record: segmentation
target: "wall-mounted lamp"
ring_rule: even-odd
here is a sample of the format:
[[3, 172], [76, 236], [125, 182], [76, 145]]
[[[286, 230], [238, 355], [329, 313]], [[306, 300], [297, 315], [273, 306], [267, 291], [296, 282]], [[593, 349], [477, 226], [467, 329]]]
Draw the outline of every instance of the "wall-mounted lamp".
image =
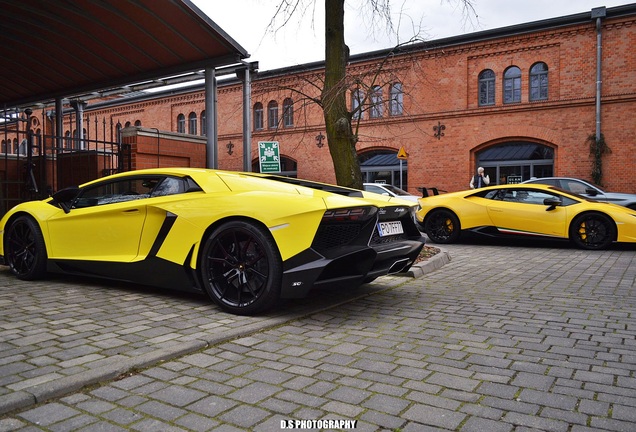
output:
[[447, 129], [446, 128], [446, 126], [442, 124], [438, 121], [438, 125], [433, 127], [434, 133], [435, 131], [434, 135], [439, 141], [443, 135], [444, 136], [443, 130]]
[[317, 142], [316, 144], [318, 148], [322, 148], [324, 146], [324, 142], [323, 142], [326, 137], [321, 133], [319, 133], [315, 138], [316, 142]]
[[235, 145], [231, 141], [227, 143], [226, 146], [228, 154], [231, 155], [233, 154], [233, 148]]

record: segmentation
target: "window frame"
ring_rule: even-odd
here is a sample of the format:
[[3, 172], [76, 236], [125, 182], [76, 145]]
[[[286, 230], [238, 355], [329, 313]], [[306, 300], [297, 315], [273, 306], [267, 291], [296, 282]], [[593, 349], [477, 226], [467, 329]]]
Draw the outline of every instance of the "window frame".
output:
[[278, 104], [275, 100], [271, 100], [268, 104], [267, 110], [268, 112], [268, 129], [277, 129], [278, 127]]
[[180, 113], [177, 117], [177, 133], [180, 133], [185, 134], [186, 128], [186, 119], [184, 114]]
[[359, 88], [351, 91], [351, 106], [352, 118], [355, 120], [360, 120], [364, 119], [364, 112], [363, 108], [364, 100], [364, 91]]
[[369, 101], [370, 101], [369, 108], [369, 118], [372, 119], [383, 118], [383, 95], [382, 86], [377, 85], [370, 88]]
[[283, 102], [283, 125], [285, 128], [294, 127], [294, 119], [293, 100], [290, 98], [285, 98]]
[[200, 131], [201, 129], [201, 136], [207, 136], [206, 114], [206, 112], [204, 109], [201, 113], [200, 117], [201, 119], [201, 126]]
[[521, 94], [522, 90], [521, 86], [522, 76], [521, 70], [518, 66], [512, 65], [505, 69], [503, 76], [503, 103], [508, 104], [521, 103]]
[[259, 131], [264, 129], [264, 119], [263, 104], [260, 102], [256, 102], [253, 107], [253, 130]]
[[389, 115], [394, 116], [398, 116], [403, 115], [403, 88], [402, 83], [396, 82], [391, 85], [389, 93], [390, 98], [389, 105]]
[[484, 69], [479, 73], [478, 78], [478, 106], [490, 106], [495, 105], [496, 87], [495, 89], [496, 79], [496, 75], [492, 69]]
[[[549, 69], [546, 63], [541, 61], [533, 64], [530, 69], [529, 74], [529, 101], [539, 101], [548, 100], [549, 96]], [[543, 69], [538, 70], [539, 66]]]
[[198, 117], [197, 114], [193, 111], [188, 116], [188, 134], [193, 135], [197, 135], [198, 126], [197, 128]]

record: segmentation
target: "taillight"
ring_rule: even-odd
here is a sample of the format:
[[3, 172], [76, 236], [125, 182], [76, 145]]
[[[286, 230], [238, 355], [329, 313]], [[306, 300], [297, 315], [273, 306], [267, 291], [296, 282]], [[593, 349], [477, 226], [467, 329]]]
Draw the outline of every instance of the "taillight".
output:
[[372, 207], [367, 207], [345, 208], [339, 209], [327, 210], [323, 216], [323, 221], [327, 222], [344, 222], [363, 221], [375, 216], [378, 210], [376, 207]]

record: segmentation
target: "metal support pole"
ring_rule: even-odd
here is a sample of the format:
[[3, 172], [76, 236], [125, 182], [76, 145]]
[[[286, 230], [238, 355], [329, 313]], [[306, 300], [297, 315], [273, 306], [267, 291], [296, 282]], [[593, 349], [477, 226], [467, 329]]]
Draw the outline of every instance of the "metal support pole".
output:
[[251, 155], [252, 151], [251, 146], [251, 100], [251, 71], [248, 66], [245, 71], [243, 86], [243, 170], [247, 172], [251, 172]]
[[207, 157], [206, 164], [207, 168], [218, 169], [218, 141], [217, 118], [217, 86], [214, 68], [209, 67], [205, 69], [205, 99], [206, 117], [207, 143]]
[[56, 154], [62, 150], [64, 144], [63, 141], [63, 124], [64, 118], [63, 107], [61, 98], [56, 98], [55, 103], [55, 131], [53, 135], [56, 137], [56, 148], [57, 146]]

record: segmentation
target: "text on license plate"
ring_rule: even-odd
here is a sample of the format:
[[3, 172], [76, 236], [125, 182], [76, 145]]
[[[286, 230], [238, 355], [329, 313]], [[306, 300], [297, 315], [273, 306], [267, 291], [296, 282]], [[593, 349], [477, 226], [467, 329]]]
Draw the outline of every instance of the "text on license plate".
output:
[[404, 233], [402, 225], [400, 221], [393, 221], [391, 222], [382, 222], [378, 223], [378, 232], [381, 237], [400, 234]]

